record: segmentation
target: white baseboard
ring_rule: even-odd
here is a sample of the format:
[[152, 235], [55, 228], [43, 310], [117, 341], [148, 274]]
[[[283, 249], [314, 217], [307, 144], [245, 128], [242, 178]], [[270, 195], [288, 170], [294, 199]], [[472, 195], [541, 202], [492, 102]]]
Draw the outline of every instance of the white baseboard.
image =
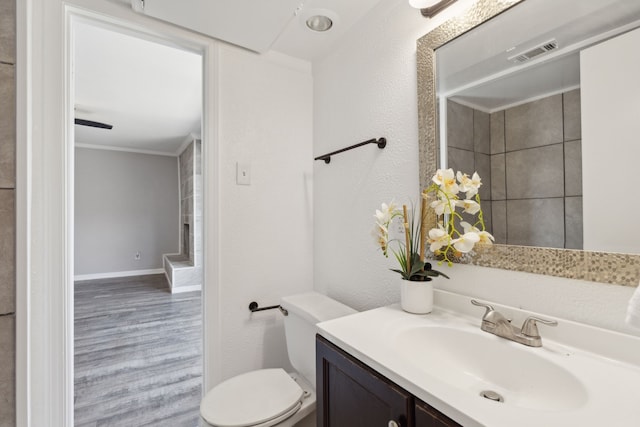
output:
[[199, 285], [192, 285], [190, 286], [173, 287], [171, 288], [171, 292], [172, 294], [179, 293], [190, 292], [197, 291], [201, 291], [203, 286]]
[[134, 276], [138, 276], [154, 274], [160, 274], [164, 273], [164, 269], [160, 268], [152, 269], [129, 271], [109, 272], [101, 273], [78, 275], [74, 275], [74, 281], [82, 281], [99, 279], [114, 278]]

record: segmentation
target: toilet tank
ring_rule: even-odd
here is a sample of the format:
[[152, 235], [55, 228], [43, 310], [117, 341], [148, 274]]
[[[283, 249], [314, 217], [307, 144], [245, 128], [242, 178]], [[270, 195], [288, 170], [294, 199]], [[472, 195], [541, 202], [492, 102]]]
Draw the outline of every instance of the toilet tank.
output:
[[316, 324], [322, 322], [355, 313], [357, 311], [324, 295], [314, 292], [306, 293], [283, 297], [281, 302], [282, 307], [288, 311], [288, 315], [284, 319], [284, 323], [288, 355], [291, 364], [297, 372], [303, 376], [315, 388], [316, 383], [315, 372], [315, 346]]

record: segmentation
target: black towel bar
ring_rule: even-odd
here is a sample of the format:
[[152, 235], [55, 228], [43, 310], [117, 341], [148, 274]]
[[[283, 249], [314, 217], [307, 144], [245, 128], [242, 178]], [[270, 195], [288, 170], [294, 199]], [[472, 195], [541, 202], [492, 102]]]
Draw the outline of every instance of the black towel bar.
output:
[[314, 160], [323, 160], [326, 164], [330, 163], [331, 156], [337, 154], [347, 151], [369, 144], [377, 144], [378, 148], [383, 149], [386, 147], [386, 138], [382, 137], [377, 139], [372, 139], [350, 146], [327, 154], [316, 157]]

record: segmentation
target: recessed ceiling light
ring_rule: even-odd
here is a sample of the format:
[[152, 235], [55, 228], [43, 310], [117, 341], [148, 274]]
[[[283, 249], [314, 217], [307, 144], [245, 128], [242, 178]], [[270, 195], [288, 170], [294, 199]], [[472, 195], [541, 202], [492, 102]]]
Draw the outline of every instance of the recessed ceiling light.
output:
[[306, 20], [306, 24], [308, 28], [314, 31], [321, 32], [328, 31], [333, 25], [333, 21], [328, 17], [324, 15], [315, 15], [310, 17]]

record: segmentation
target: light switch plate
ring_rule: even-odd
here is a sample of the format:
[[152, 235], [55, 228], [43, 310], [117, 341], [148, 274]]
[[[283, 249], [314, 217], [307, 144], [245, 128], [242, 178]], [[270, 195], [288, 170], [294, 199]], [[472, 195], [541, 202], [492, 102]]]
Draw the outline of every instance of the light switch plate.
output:
[[236, 179], [237, 185], [251, 185], [251, 167], [250, 163], [246, 162], [237, 162], [236, 167], [237, 174]]

